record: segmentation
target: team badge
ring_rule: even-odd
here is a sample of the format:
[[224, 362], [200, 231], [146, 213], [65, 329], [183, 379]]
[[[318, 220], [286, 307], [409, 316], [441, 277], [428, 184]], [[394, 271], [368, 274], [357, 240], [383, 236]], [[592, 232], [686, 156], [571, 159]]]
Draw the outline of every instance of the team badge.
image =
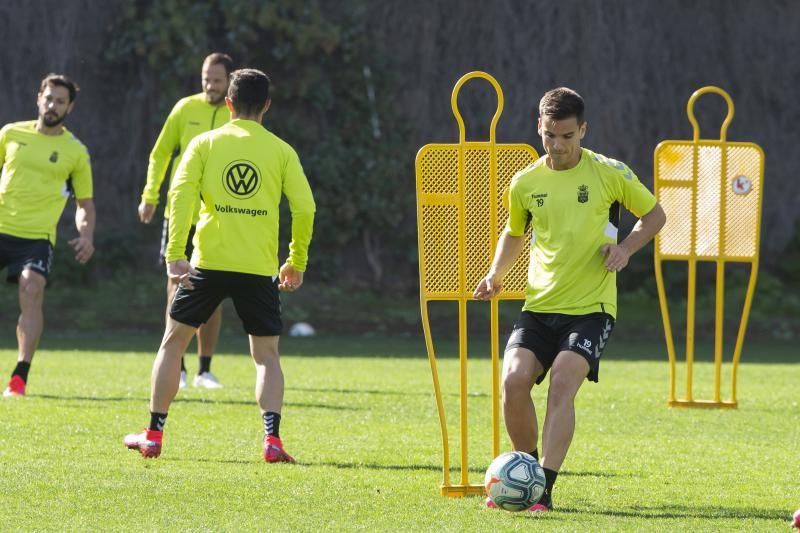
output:
[[50, 155], [49, 160], [50, 162], [55, 163], [58, 161], [58, 153], [59, 152], [55, 151]]
[[589, 194], [588, 186], [584, 185], [582, 185], [578, 187], [578, 194], [577, 199], [579, 203], [586, 203], [588, 202]]

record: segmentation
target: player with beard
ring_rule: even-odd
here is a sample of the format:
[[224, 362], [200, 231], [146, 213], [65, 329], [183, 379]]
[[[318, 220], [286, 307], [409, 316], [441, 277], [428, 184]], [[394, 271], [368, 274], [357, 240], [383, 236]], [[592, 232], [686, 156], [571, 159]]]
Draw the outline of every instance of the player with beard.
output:
[[[189, 142], [197, 135], [212, 130], [229, 122], [231, 114], [225, 104], [229, 75], [233, 68], [233, 62], [229, 55], [221, 53], [212, 53], [203, 62], [201, 77], [203, 92], [186, 97], [177, 102], [170, 113], [150, 154], [146, 183], [138, 209], [139, 218], [142, 223], [150, 224], [159, 201], [161, 186], [171, 161], [173, 175]], [[221, 322], [221, 308], [218, 308], [197, 331], [199, 366], [198, 372], [193, 381], [193, 386], [212, 389], [221, 388], [221, 384], [210, 370], [211, 359], [218, 340]], [[169, 208], [165, 207], [160, 257], [163, 263], [169, 231]], [[194, 228], [199, 218], [199, 202], [197, 202], [190, 232], [186, 244], [186, 256], [192, 255]], [[168, 277], [167, 284], [167, 313], [178, 285]], [[182, 358], [180, 388], [186, 387], [186, 367]]]
[[42, 80], [37, 100], [38, 120], [12, 123], [0, 129], [0, 237], [0, 269], [8, 267], [7, 280], [18, 285], [20, 315], [17, 323], [18, 361], [3, 396], [24, 396], [32, 359], [43, 330], [43, 296], [50, 270], [57, 225], [69, 196], [74, 196], [77, 204], [75, 221], [79, 236], [69, 241], [75, 253], [75, 259], [82, 264], [88, 262], [94, 251], [93, 241], [95, 218], [91, 165], [87, 148], [64, 127], [64, 120], [73, 109], [78, 87], [66, 75], [50, 74]]

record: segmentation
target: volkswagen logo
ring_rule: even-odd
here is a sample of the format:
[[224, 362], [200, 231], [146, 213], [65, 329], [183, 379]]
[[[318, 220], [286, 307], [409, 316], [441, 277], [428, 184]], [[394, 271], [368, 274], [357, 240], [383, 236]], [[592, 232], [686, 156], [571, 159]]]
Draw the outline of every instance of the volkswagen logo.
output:
[[261, 185], [261, 177], [258, 169], [253, 162], [242, 160], [238, 160], [230, 163], [225, 167], [222, 177], [223, 186], [228, 193], [235, 198], [240, 199], [246, 199], [251, 197], [257, 193]]

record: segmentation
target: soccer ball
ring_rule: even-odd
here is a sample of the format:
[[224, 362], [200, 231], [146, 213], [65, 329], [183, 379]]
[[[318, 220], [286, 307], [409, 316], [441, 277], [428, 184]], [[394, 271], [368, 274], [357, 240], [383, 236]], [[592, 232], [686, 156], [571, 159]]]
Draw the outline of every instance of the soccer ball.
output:
[[521, 511], [529, 508], [540, 500], [545, 491], [545, 478], [543, 470], [534, 457], [526, 453], [516, 451], [502, 454], [493, 460], [486, 472], [485, 479], [485, 489], [487, 494], [498, 507], [507, 511]]
[[289, 330], [289, 335], [295, 337], [307, 337], [314, 336], [316, 333], [315, 329], [309, 324], [305, 322], [298, 322], [293, 324]]

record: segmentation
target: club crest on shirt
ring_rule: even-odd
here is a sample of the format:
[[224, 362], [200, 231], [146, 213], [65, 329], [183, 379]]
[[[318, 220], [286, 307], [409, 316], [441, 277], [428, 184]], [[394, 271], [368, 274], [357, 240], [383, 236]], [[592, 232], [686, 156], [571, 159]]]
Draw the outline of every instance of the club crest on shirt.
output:
[[57, 151], [53, 151], [49, 158], [49, 161], [53, 163], [56, 163], [58, 160], [58, 153]]
[[577, 199], [579, 203], [587, 203], [589, 198], [589, 191], [587, 185], [580, 185], [578, 188], [578, 192]]

